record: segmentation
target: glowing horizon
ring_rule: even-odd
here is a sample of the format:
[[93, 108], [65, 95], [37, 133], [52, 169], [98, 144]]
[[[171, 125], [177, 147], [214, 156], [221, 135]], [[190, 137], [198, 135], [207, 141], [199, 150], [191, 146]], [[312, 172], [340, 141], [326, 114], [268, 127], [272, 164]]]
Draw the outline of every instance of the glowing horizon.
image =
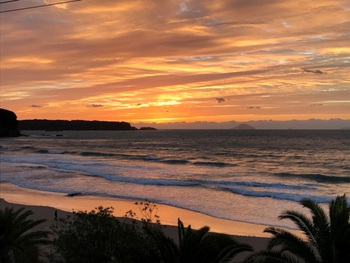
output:
[[[350, 119], [350, 34], [350, 3], [345, 0], [321, 0], [316, 3], [302, 0], [295, 1], [186, 0], [158, 1], [154, 0], [114, 1], [83, 0], [79, 2], [11, 13], [1, 14], [0, 38], [1, 50], [1, 107], [16, 112], [18, 119], [80, 119], [153, 123], [211, 121], [217, 122], [261, 120], [322, 119]], [[23, 1], [6, 4], [7, 8], [23, 5]], [[50, 1], [29, 0], [25, 3], [50, 3]]]

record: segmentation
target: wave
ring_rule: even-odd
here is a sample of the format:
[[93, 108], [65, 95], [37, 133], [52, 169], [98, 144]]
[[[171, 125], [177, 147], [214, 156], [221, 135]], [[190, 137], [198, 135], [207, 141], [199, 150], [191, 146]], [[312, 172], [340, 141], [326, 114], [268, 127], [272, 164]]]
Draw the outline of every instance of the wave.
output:
[[209, 162], [195, 161], [195, 162], [185, 159], [170, 159], [158, 157], [146, 156], [142, 156], [141, 159], [145, 161], [157, 162], [162, 163], [173, 165], [187, 165], [202, 166], [221, 167], [225, 167], [234, 166], [236, 165], [228, 163], [222, 162]]
[[[92, 182], [96, 181], [92, 177], [101, 178], [107, 182], [114, 182], [122, 184], [133, 184], [137, 187], [142, 185], [169, 189], [173, 187], [185, 187], [191, 191], [206, 189], [220, 195], [224, 192], [230, 192], [234, 194], [259, 198], [271, 198], [279, 200], [289, 200], [297, 202], [304, 198], [309, 198], [318, 202], [324, 203], [330, 200], [328, 192], [322, 190], [325, 184], [334, 184], [335, 187], [340, 186], [345, 189], [350, 182], [350, 177], [346, 175], [330, 175], [320, 174], [283, 172], [285, 173], [270, 173], [269, 171], [245, 173], [245, 166], [240, 164], [236, 177], [234, 173], [236, 169], [225, 169], [225, 167], [232, 167], [236, 164], [219, 161], [215, 157], [206, 159], [202, 156], [195, 159], [188, 154], [181, 154], [177, 156], [173, 153], [163, 154], [157, 151], [143, 152], [137, 151], [117, 152], [118, 148], [104, 152], [100, 149], [90, 148], [85, 148], [85, 151], [73, 147], [66, 151], [60, 150], [60, 147], [55, 147], [51, 150], [45, 149], [45, 145], [35, 146], [22, 146], [22, 154], [4, 155], [3, 161], [20, 165], [27, 165], [23, 168], [42, 169], [48, 169], [48, 180], [55, 182], [51, 172], [68, 172], [78, 176], [90, 176]], [[206, 171], [207, 167], [213, 167], [210, 172]], [[207, 173], [201, 177], [198, 173]], [[324, 193], [324, 197], [319, 197]]]
[[25, 145], [15, 150], [17, 151], [21, 151], [28, 152], [28, 151], [33, 153], [46, 154], [64, 154], [71, 153], [64, 150], [52, 149], [39, 148], [35, 146], [31, 146]]
[[[136, 188], [144, 186], [153, 187], [171, 188], [173, 187], [190, 188], [190, 191], [196, 191], [195, 188], [200, 189], [207, 189], [218, 193], [223, 192], [228, 192], [234, 194], [250, 197], [261, 198], [270, 198], [280, 200], [286, 200], [298, 202], [304, 198], [308, 198], [320, 203], [327, 203], [333, 198], [327, 195], [323, 196], [312, 195], [318, 191], [317, 186], [307, 185], [298, 185], [279, 183], [274, 183], [247, 181], [239, 180], [235, 181], [225, 180], [212, 180], [194, 179], [186, 178], [186, 179], [150, 177], [144, 176], [133, 177], [120, 175], [117, 174], [119, 170], [117, 166], [97, 162], [91, 163], [85, 163], [73, 162], [68, 159], [55, 162], [53, 156], [51, 160], [35, 160], [38, 162], [25, 165], [18, 165], [19, 168], [27, 168], [40, 170], [45, 169], [61, 173], [72, 173], [72, 177], [77, 175], [94, 178], [99, 178], [104, 180], [109, 183], [113, 187], [111, 183], [134, 184]], [[23, 160], [18, 159], [15, 163], [22, 164]], [[52, 184], [54, 185], [56, 176], [52, 176]], [[8, 178], [13, 182], [18, 182], [13, 178]], [[7, 161], [14, 162], [12, 159]], [[81, 192], [80, 188], [76, 190]]]
[[19, 168], [23, 168], [36, 169], [47, 169], [47, 167], [42, 165], [19, 165], [15, 167]]
[[[118, 156], [118, 155], [110, 153], [106, 153], [94, 152], [81, 152], [80, 155], [83, 156], [101, 157], [109, 157]], [[71, 154], [75, 152], [69, 152]]]
[[185, 159], [168, 159], [159, 157], [147, 156], [133, 156], [133, 158], [145, 161], [151, 162], [155, 162], [168, 164], [173, 165], [183, 165], [190, 164], [190, 161], [189, 161]]
[[300, 202], [302, 200], [306, 198], [316, 202], [319, 203], [329, 203], [333, 198], [334, 197], [323, 196], [307, 195], [296, 193], [275, 192], [269, 191], [257, 191], [247, 190], [240, 188], [233, 188], [223, 187], [222, 190], [231, 192], [237, 194], [253, 197], [270, 198], [282, 200], [287, 200], [296, 202]]
[[[233, 192], [250, 196], [249, 192], [250, 193], [260, 192], [261, 193], [267, 192], [276, 193], [281, 192], [281, 194], [287, 191], [292, 191], [305, 192], [316, 191], [318, 188], [311, 185], [297, 185], [277, 183], [252, 182], [244, 181], [207, 180], [195, 179], [179, 179], [157, 178], [135, 177], [131, 177], [117, 176], [114, 174], [110, 174], [103, 172], [91, 172], [88, 167], [84, 171], [86, 176], [99, 177], [112, 182], [130, 183], [135, 184], [142, 185], [165, 186], [180, 186], [195, 187], [208, 188], [212, 190], [219, 191], [236, 190]], [[261, 194], [261, 196], [268, 197], [273, 197], [272, 194], [265, 195]], [[286, 199], [282, 196], [280, 196], [281, 199]], [[274, 198], [278, 198], [278, 196], [274, 196]]]
[[237, 165], [223, 162], [204, 162], [196, 161], [198, 162], [193, 162], [194, 165], [199, 166], [207, 166], [222, 167], [235, 166]]
[[333, 197], [325, 197], [305, 195], [305, 193], [309, 193], [313, 191], [317, 191], [317, 188], [309, 185], [296, 185], [276, 183], [251, 182], [239, 181], [223, 181], [201, 180], [193, 180], [189, 179], [185, 180], [151, 178], [135, 177], [136, 178], [128, 177], [119, 177], [108, 175], [86, 174], [89, 176], [101, 177], [109, 181], [123, 183], [130, 183], [140, 185], [172, 187], [195, 187], [211, 189], [211, 190], [229, 192], [245, 196], [254, 197], [270, 198], [282, 200], [286, 200], [298, 202], [304, 198], [308, 198], [320, 203], [328, 203]]
[[28, 150], [36, 150], [37, 148], [33, 146], [25, 145], [23, 146], [19, 149]]
[[89, 176], [103, 178], [111, 182], [128, 183], [140, 185], [157, 186], [167, 186], [172, 187], [176, 186], [185, 187], [195, 187], [200, 186], [200, 183], [194, 180], [187, 180], [165, 179], [156, 178], [134, 177], [126, 177], [111, 175], [105, 174], [89, 173], [84, 175]]
[[337, 176], [333, 175], [315, 174], [303, 174], [285, 173], [276, 173], [278, 174], [273, 174], [278, 177], [289, 178], [300, 178], [304, 180], [309, 180], [318, 182], [323, 183], [350, 183], [350, 177], [348, 176]]
[[64, 154], [68, 152], [61, 150], [52, 150], [40, 149], [36, 151], [38, 152], [36, 153], [47, 154]]
[[170, 164], [179, 165], [183, 165], [191, 163], [187, 160], [181, 159], [164, 159], [166, 160], [161, 160], [162, 163]]
[[35, 153], [44, 154], [63, 154], [78, 155], [84, 157], [104, 157], [111, 158], [132, 160], [152, 162], [158, 163], [162, 163], [172, 165], [191, 165], [198, 166], [221, 167], [229, 167], [236, 166], [236, 164], [227, 163], [223, 162], [209, 161], [196, 161], [194, 162], [187, 159], [175, 159], [169, 158], [159, 157], [148, 155], [139, 155], [116, 153], [107, 153], [92, 151], [88, 151], [78, 152], [72, 151], [56, 150], [52, 149], [50, 150], [46, 149], [42, 149], [34, 147], [22, 147], [22, 149], [31, 150]]
[[218, 186], [226, 186], [224, 187], [233, 186], [237, 186], [249, 188], [263, 188], [268, 189], [287, 190], [315, 190], [316, 188], [310, 185], [297, 185], [278, 183], [270, 183], [258, 182], [238, 181], [203, 181], [209, 184], [210, 184]]

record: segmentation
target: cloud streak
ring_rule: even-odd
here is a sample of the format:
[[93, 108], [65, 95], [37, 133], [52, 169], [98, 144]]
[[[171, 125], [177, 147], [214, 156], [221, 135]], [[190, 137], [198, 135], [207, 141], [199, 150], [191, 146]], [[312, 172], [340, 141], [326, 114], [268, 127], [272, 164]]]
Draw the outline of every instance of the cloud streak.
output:
[[302, 70], [306, 73], [322, 74], [324, 74], [326, 73], [322, 71], [317, 69], [318, 70], [305, 69], [304, 67]]

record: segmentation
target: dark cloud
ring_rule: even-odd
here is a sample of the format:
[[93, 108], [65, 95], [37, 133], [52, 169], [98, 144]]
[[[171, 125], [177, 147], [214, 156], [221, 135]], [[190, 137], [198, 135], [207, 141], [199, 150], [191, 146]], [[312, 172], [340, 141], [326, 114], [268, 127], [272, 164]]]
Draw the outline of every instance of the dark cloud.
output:
[[317, 69], [318, 70], [314, 70], [302, 68], [303, 71], [307, 73], [321, 74], [325, 74], [326, 73], [322, 71]]
[[29, 107], [36, 108], [41, 108], [43, 106], [34, 104]]
[[254, 109], [261, 109], [261, 107], [259, 106], [248, 106], [247, 109], [251, 109], [249, 110]]
[[101, 104], [91, 104], [89, 105], [88, 106], [88, 107], [93, 108], [103, 107], [103, 105]]
[[225, 99], [221, 97], [217, 98], [216, 99], [219, 104], [220, 103], [225, 102]]

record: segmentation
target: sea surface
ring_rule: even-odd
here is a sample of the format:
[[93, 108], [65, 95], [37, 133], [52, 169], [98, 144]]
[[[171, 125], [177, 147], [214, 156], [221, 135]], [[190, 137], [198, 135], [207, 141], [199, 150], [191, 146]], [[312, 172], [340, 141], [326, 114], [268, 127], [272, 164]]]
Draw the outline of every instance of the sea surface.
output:
[[176, 130], [159, 130], [152, 131], [22, 131], [28, 137], [10, 138], [2, 138], [0, 143], [1, 173], [0, 182], [9, 182], [22, 187], [67, 194], [78, 192], [82, 194], [139, 200], [147, 200], [195, 211], [220, 218], [260, 224], [293, 227], [289, 222], [280, 221], [277, 217], [285, 209], [294, 209], [303, 211], [298, 202], [305, 197], [319, 203], [326, 208], [328, 203], [338, 195], [346, 194], [350, 197], [350, 130]]

